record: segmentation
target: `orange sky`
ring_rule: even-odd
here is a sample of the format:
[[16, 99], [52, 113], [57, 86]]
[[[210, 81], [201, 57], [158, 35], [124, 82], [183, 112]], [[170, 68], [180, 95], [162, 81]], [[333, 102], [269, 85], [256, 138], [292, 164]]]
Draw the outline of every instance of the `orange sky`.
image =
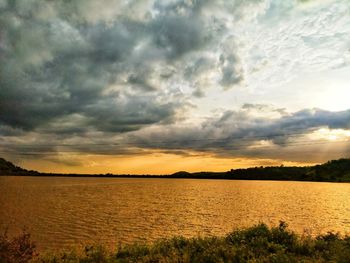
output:
[[129, 174], [170, 174], [179, 171], [197, 172], [200, 171], [226, 171], [231, 169], [257, 166], [284, 165], [309, 165], [314, 163], [289, 162], [285, 161], [269, 159], [239, 158], [217, 157], [211, 154], [205, 153], [199, 154], [191, 153], [185, 156], [173, 154], [155, 152], [147, 155], [127, 156], [115, 156], [89, 155], [73, 156], [77, 163], [68, 163], [72, 160], [72, 156], [61, 156], [59, 165], [56, 161], [42, 160], [24, 160], [19, 164], [27, 169], [31, 169], [46, 172], [73, 173], [94, 173], [98, 174], [102, 173]]
[[0, 155], [19, 166], [45, 172], [78, 173], [167, 174], [179, 171], [226, 171], [232, 168], [273, 165], [307, 165], [350, 156], [350, 41], [350, 0], [300, 1], [293, 0], [275, 1], [122, 1], [118, 0], [60, 1], [0, 1], [0, 11], [7, 15], [0, 17]]

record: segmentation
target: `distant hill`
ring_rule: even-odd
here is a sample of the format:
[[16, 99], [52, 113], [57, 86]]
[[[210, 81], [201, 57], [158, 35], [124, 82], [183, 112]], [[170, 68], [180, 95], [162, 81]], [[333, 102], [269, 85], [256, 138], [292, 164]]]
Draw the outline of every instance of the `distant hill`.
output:
[[0, 175], [54, 176], [69, 176], [76, 177], [80, 176], [111, 177], [138, 177], [147, 178], [151, 177], [162, 178], [182, 178], [205, 179], [218, 179], [241, 180], [272, 180], [295, 181], [309, 181], [332, 182], [350, 182], [350, 159], [342, 159], [329, 161], [321, 165], [318, 165], [306, 167], [287, 167], [283, 166], [257, 167], [242, 169], [235, 169], [225, 172], [204, 172], [190, 173], [185, 171], [181, 171], [170, 175], [158, 176], [146, 175], [142, 176], [138, 175], [121, 175], [105, 174], [101, 175], [87, 174], [60, 174], [42, 173], [34, 171], [29, 171], [17, 166], [0, 157]]
[[29, 171], [20, 167], [16, 166], [12, 163], [2, 158], [0, 158], [0, 175], [36, 175], [41, 174], [35, 171]]
[[168, 177], [179, 178], [196, 178], [219, 179], [251, 180], [276, 180], [299, 181], [317, 181], [340, 182], [350, 182], [350, 159], [342, 159], [329, 161], [325, 164], [306, 167], [288, 167], [282, 166], [260, 167], [256, 167], [244, 169], [237, 169], [224, 172], [207, 172], [193, 173], [179, 172], [171, 175]]

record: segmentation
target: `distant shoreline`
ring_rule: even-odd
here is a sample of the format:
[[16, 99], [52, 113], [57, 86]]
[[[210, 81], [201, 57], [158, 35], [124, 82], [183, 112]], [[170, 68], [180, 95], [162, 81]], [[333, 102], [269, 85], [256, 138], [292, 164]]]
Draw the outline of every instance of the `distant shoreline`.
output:
[[298, 181], [321, 182], [350, 182], [350, 159], [345, 159], [333, 160], [321, 165], [318, 165], [306, 167], [284, 167], [286, 166], [255, 167], [243, 169], [231, 169], [230, 171], [222, 172], [199, 172], [191, 173], [183, 171], [168, 175], [153, 175], [147, 174], [143, 175], [121, 174], [122, 175], [108, 173], [104, 174], [77, 174], [69, 173], [65, 174], [59, 173], [43, 173], [35, 171], [29, 171], [13, 164], [0, 157], [0, 176], [23, 176], [50, 177], [101, 178], [150, 178], [173, 179], [209, 179], [232, 180], [248, 180], [281, 181]]
[[0, 177], [42, 177], [49, 178], [47, 177], [56, 178], [90, 178], [113, 179], [173, 179], [196, 180], [217, 180], [240, 181], [255, 181], [288, 182], [312, 182], [317, 183], [315, 182], [322, 183], [350, 183], [350, 181], [325, 181], [305, 180], [283, 179], [268, 179], [270, 178], [262, 179], [244, 179], [232, 178], [210, 177], [175, 177], [167, 175], [124, 175], [116, 175], [108, 176], [104, 175], [74, 174], [49, 174], [43, 173], [39, 175], [0, 175]]

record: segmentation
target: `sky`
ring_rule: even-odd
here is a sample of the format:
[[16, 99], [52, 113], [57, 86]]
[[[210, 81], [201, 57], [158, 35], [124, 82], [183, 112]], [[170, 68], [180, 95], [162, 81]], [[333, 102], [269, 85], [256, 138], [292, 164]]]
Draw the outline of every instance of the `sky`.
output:
[[343, 157], [350, 157], [350, 2], [346, 0], [168, 0], [78, 0], [72, 1], [32, 0], [0, 0], [0, 156], [26, 168], [47, 172], [88, 173], [168, 174], [178, 171], [224, 171], [240, 167], [276, 165], [309, 165]]

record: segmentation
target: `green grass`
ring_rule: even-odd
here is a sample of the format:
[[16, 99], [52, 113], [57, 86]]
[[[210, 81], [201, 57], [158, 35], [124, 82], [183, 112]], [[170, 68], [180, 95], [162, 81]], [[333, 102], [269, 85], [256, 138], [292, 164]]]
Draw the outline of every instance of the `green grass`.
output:
[[[350, 262], [350, 236], [343, 236], [333, 233], [329, 233], [315, 237], [305, 236], [299, 236], [287, 229], [287, 225], [282, 221], [279, 226], [270, 228], [266, 224], [261, 224], [248, 228], [234, 231], [223, 237], [190, 238], [176, 237], [170, 239], [160, 240], [152, 244], [146, 245], [137, 244], [121, 247], [113, 251], [108, 251], [102, 246], [90, 246], [81, 251], [77, 251], [63, 252], [59, 254], [43, 255], [37, 255], [34, 253], [30, 253], [30, 257], [25, 258], [28, 261], [18, 261], [18, 257], [11, 261], [4, 261], [1, 257], [4, 253], [4, 250], [0, 255], [1, 262], [39, 262], [43, 263], [74, 262], [86, 263], [111, 262], [279, 262], [342, 262], [346, 263]], [[27, 243], [24, 247], [28, 247]]]

